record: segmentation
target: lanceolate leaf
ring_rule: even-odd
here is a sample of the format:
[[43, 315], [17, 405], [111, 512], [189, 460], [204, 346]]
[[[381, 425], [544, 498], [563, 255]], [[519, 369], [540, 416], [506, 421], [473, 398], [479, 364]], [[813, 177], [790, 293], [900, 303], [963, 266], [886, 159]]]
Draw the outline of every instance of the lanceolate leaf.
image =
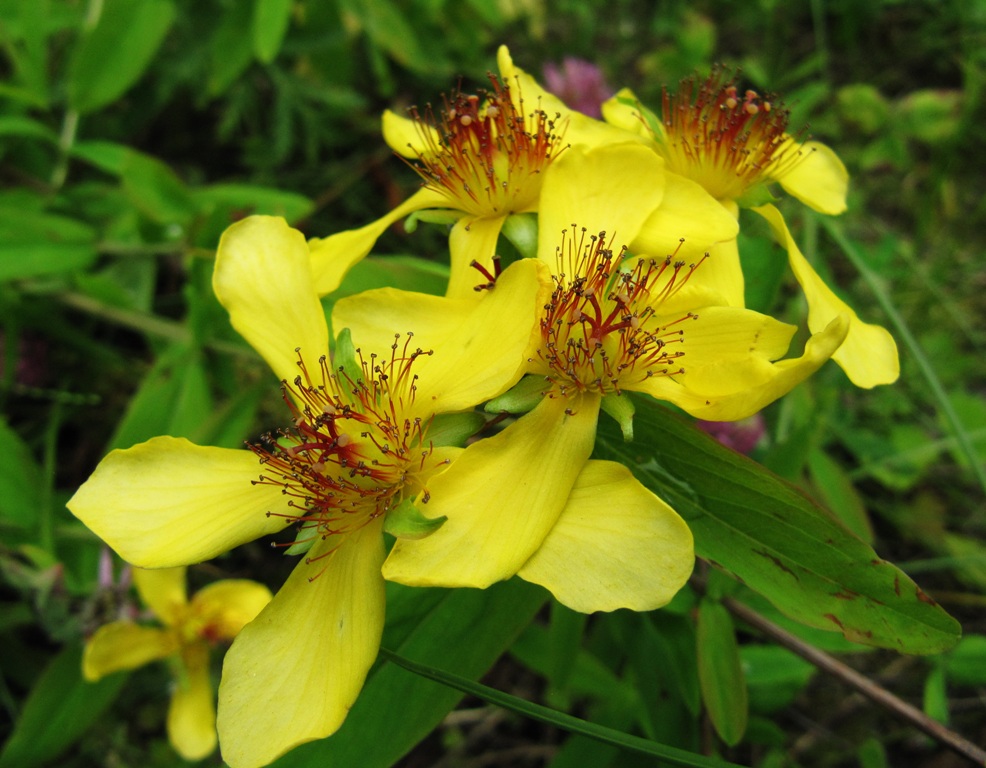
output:
[[625, 444], [615, 425], [601, 419], [596, 458], [614, 459], [627, 464], [644, 485], [666, 500], [688, 521], [695, 537], [695, 553], [731, 573], [768, 599], [784, 613], [809, 626], [839, 631], [850, 640], [910, 653], [935, 653], [953, 646], [959, 636], [959, 624], [895, 566], [879, 558], [873, 550], [793, 486], [776, 477], [751, 460], [728, 449], [651, 400], [636, 399], [635, 442]]

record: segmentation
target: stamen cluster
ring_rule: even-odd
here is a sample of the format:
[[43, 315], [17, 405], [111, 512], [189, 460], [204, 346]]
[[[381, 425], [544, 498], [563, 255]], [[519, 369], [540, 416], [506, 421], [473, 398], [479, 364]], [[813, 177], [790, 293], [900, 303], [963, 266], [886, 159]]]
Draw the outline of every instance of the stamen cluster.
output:
[[540, 174], [564, 149], [560, 144], [562, 131], [556, 133], [556, 121], [540, 108], [523, 115], [523, 99], [513, 100], [510, 87], [491, 74], [491, 89], [482, 91], [477, 95], [458, 92], [447, 99], [437, 119], [430, 105], [426, 106], [423, 117], [415, 106], [408, 111], [417, 124], [425, 150], [417, 152], [418, 164], [410, 163], [427, 186], [449, 197], [457, 208], [481, 216], [497, 215], [529, 210], [536, 204], [540, 190]]
[[735, 83], [735, 76], [728, 77], [722, 67], [716, 67], [705, 81], [699, 84], [694, 76], [681, 81], [677, 93], [671, 94], [664, 88], [662, 102], [662, 118], [666, 136], [661, 144], [669, 170], [695, 180], [717, 199], [736, 199], [756, 183], [780, 178], [804, 157], [799, 141], [792, 141], [786, 133], [790, 115], [788, 110], [750, 89], [741, 95]]
[[620, 393], [624, 388], [651, 376], [669, 376], [685, 373], [678, 361], [685, 353], [681, 347], [685, 335], [683, 323], [698, 316], [690, 312], [671, 320], [658, 320], [655, 308], [678, 291], [699, 265], [686, 265], [671, 255], [662, 260], [643, 258], [633, 260], [627, 269], [620, 268], [628, 260], [625, 247], [616, 255], [607, 244], [605, 232], [589, 236], [586, 229], [576, 230], [574, 224], [570, 233], [564, 229], [562, 243], [556, 251], [558, 268], [554, 277], [555, 286], [540, 323], [543, 344], [539, 354], [552, 371], [549, 378], [558, 394], [566, 395], [570, 389], [601, 394]]
[[362, 371], [354, 375], [341, 366], [333, 370], [326, 356], [319, 358], [319, 369], [311, 373], [299, 355], [300, 374], [290, 383], [282, 381], [283, 398], [294, 419], [292, 426], [262, 437], [262, 444], [249, 446], [259, 457], [265, 472], [253, 483], [279, 486], [290, 499], [287, 505], [298, 512], [287, 516], [302, 525], [296, 545], [354, 530], [385, 514], [404, 499], [420, 490], [417, 476], [433, 450], [426, 438], [429, 420], [406, 416], [414, 402], [417, 376], [410, 372], [415, 359], [432, 351], [410, 350], [410, 333], [401, 348], [398, 335], [388, 360], [379, 361], [375, 354], [366, 361], [357, 349], [357, 363]]

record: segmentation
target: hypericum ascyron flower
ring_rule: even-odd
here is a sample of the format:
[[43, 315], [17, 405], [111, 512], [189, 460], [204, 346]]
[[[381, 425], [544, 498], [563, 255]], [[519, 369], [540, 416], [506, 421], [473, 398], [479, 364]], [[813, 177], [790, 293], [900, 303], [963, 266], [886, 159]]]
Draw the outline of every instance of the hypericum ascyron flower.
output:
[[86, 643], [83, 656], [83, 673], [86, 680], [95, 681], [112, 672], [134, 669], [152, 661], [172, 659], [176, 675], [167, 720], [168, 737], [175, 750], [186, 760], [199, 760], [213, 752], [217, 742], [215, 722], [215, 694], [210, 678], [209, 662], [210, 650], [218, 642], [229, 641], [271, 601], [271, 593], [264, 585], [248, 580], [223, 580], [212, 583], [188, 599], [185, 584], [186, 568], [179, 567], [157, 570], [133, 569], [133, 579], [141, 599], [163, 626], [151, 626], [130, 621], [115, 621], [100, 627]]
[[[624, 174], [625, 168], [661, 164], [646, 148], [627, 143], [586, 151], [574, 147], [546, 172], [540, 213], [538, 259], [552, 274], [553, 286], [543, 298], [539, 331], [533, 338], [527, 367], [544, 398], [534, 408], [497, 435], [472, 445], [432, 485], [428, 514], [448, 517], [444, 525], [426, 540], [397, 542], [384, 568], [387, 578], [412, 585], [483, 586], [516, 574], [546, 586], [561, 601], [579, 610], [657, 607], [672, 597], [692, 568], [691, 545], [673, 511], [613, 466], [590, 462], [600, 408], [628, 415], [624, 391], [640, 391], [674, 403], [696, 416], [725, 420], [745, 418], [792, 388], [824, 363], [845, 337], [845, 318], [810, 339], [803, 357], [773, 363], [786, 352], [795, 328], [749, 310], [717, 304], [715, 294], [700, 283], [704, 263], [681, 263], [674, 257], [626, 256], [598, 226], [603, 219], [630, 241], [649, 217], [648, 207], [633, 204], [652, 196], [646, 173]], [[596, 535], [610, 547], [649, 551], [648, 562], [661, 563], [662, 573], [626, 573], [640, 563], [627, 564], [622, 572], [603, 559], [605, 575], [597, 577], [591, 558]], [[356, 338], [378, 339], [380, 331], [359, 320], [379, 311], [372, 294], [337, 303], [336, 317], [342, 316]], [[655, 528], [639, 528], [626, 523], [607, 493], [615, 486], [649, 500], [641, 503]], [[544, 569], [542, 556], [554, 564], [569, 558], [584, 571]], [[408, 301], [405, 305], [418, 316], [441, 310]], [[579, 488], [577, 511], [571, 507], [573, 488]], [[586, 228], [561, 223], [587, 221]]]
[[515, 68], [505, 46], [498, 53], [500, 76], [490, 74], [490, 88], [474, 94], [458, 92], [445, 99], [444, 107], [436, 113], [430, 106], [421, 111], [414, 108], [406, 119], [388, 111], [383, 116], [383, 136], [392, 149], [412, 165], [422, 178], [422, 189], [382, 218], [361, 228], [342, 232], [312, 243], [316, 288], [323, 295], [335, 289], [350, 266], [365, 256], [388, 226], [412, 213], [429, 209], [453, 225], [450, 236], [451, 272], [447, 295], [456, 298], [472, 296], [477, 274], [470, 266], [474, 261], [489, 271], [497, 248], [497, 239], [508, 215], [538, 211], [543, 173], [568, 146], [567, 132], [571, 123], [579, 126], [579, 135], [590, 133], [612, 140], [638, 141], [635, 135], [566, 110], [563, 116], [544, 105], [561, 102], [546, 93], [526, 74]]
[[326, 356], [329, 338], [324, 313], [312, 284], [310, 254], [303, 236], [280, 219], [256, 216], [231, 226], [220, 241], [214, 277], [215, 292], [238, 332], [265, 358], [282, 382], [291, 426], [248, 451], [204, 447], [166, 436], [108, 455], [67, 506], [125, 559], [143, 567], [166, 567], [202, 561], [293, 523], [299, 527], [290, 552], [307, 552], [272, 601], [239, 635], [227, 655], [219, 695], [218, 729], [224, 760], [234, 768], [264, 765], [298, 744], [329, 735], [341, 725], [376, 657], [384, 620], [384, 526], [397, 535], [425, 535], [430, 530], [413, 506], [427, 504], [429, 485], [462, 449], [434, 446], [426, 433], [433, 416], [465, 410], [502, 392], [519, 379], [537, 308], [538, 266], [531, 262], [515, 264], [478, 300], [454, 302], [444, 320], [455, 324], [427, 352], [390, 333], [380, 356], [346, 349], [342, 334], [332, 363]]
[[[823, 144], [789, 134], [789, 112], [777, 98], [738, 88], [735, 78], [718, 66], [703, 82], [693, 76], [682, 81], [676, 94], [664, 89], [660, 116], [649, 111], [625, 88], [602, 107], [606, 120], [647, 140], [652, 149], [667, 162], [668, 170], [699, 183], [738, 219], [741, 207], [748, 207], [768, 220], [778, 241], [787, 249], [790, 265], [809, 302], [809, 330], [818, 334], [838, 315], [849, 317], [848, 339], [833, 357], [855, 384], [866, 388], [895, 381], [899, 373], [896, 345], [886, 329], [862, 322], [853, 310], [832, 293], [797, 248], [772, 200], [768, 186], [776, 182], [787, 192], [818, 212], [833, 215], [845, 211], [849, 175], [838, 156]], [[707, 278], [732, 306], [744, 306], [744, 279], [735, 239], [714, 245]], [[648, 251], [646, 238], [632, 245]]]

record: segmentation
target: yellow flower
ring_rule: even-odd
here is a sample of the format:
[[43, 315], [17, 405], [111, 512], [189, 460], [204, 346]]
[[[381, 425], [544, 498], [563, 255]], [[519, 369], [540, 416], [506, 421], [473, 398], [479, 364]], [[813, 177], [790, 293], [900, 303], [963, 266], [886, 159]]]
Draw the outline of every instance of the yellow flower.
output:
[[[856, 385], [867, 388], [895, 381], [900, 371], [895, 341], [883, 327], [866, 323], [827, 287], [798, 249], [777, 209], [771, 204], [767, 186], [774, 183], [816, 211], [832, 215], [845, 211], [849, 175], [838, 156], [821, 142], [803, 141], [787, 132], [790, 115], [781, 103], [750, 90], [741, 93], [722, 69], [717, 68], [700, 84], [694, 77], [683, 80], [677, 93], [664, 92], [660, 118], [641, 106], [632, 92], [626, 88], [603, 105], [604, 118], [611, 124], [638, 135], [667, 163], [667, 170], [699, 183], [738, 219], [740, 207], [748, 207], [768, 220], [780, 244], [787, 249], [791, 267], [809, 302], [809, 330], [817, 334], [840, 314], [849, 318], [847, 342], [832, 356]], [[732, 306], [744, 306], [744, 282], [736, 239], [714, 245], [706, 277]], [[647, 252], [655, 252], [645, 238], [633, 245]]]
[[[422, 178], [422, 189], [385, 216], [361, 228], [342, 232], [312, 243], [316, 287], [321, 295], [334, 291], [347, 270], [370, 251], [379, 236], [393, 223], [416, 211], [435, 209], [455, 221], [450, 234], [451, 272], [447, 296], [461, 298], [472, 295], [478, 276], [472, 267], [473, 261], [491, 278], [498, 237], [508, 215], [538, 211], [543, 173], [567, 148], [566, 130], [577, 124], [579, 135], [590, 133], [601, 141], [638, 141], [634, 135], [567, 110], [562, 120], [548, 105], [542, 88], [514, 65], [505, 46], [500, 48], [498, 59], [501, 76], [490, 75], [490, 88], [477, 94], [454, 93], [436, 115], [430, 107], [422, 114], [414, 108], [407, 119], [388, 111], [383, 116], [383, 136], [391, 148], [406, 159]], [[735, 226], [729, 221], [723, 222], [727, 230]]]
[[462, 449], [434, 447], [426, 434], [434, 415], [465, 410], [502, 392], [519, 379], [537, 308], [537, 264], [515, 264], [480, 301], [451, 302], [446, 319], [456, 324], [439, 349], [424, 351], [390, 332], [380, 355], [354, 353], [352, 360], [327, 362], [328, 328], [312, 282], [310, 251], [302, 235], [279, 218], [251, 217], [228, 228], [219, 245], [213, 288], [238, 332], [265, 358], [281, 381], [292, 422], [286, 430], [247, 451], [204, 447], [167, 436], [107, 456], [68, 504], [70, 510], [128, 561], [152, 569], [199, 562], [294, 523], [299, 527], [292, 551], [308, 550], [270, 604], [240, 633], [226, 657], [219, 695], [218, 728], [223, 757], [234, 768], [264, 765], [300, 743], [327, 736], [340, 727], [376, 656], [384, 620], [384, 525], [406, 513], [409, 505], [427, 503], [428, 487]]
[[[543, 300], [539, 331], [533, 336], [527, 371], [539, 375], [544, 399], [531, 411], [497, 435], [469, 446], [448, 470], [432, 482], [428, 513], [448, 517], [441, 529], [421, 541], [398, 541], [383, 568], [386, 578], [408, 584], [483, 587], [516, 574], [549, 588], [560, 601], [578, 610], [649, 609], [665, 604], [689, 575], [693, 560], [690, 532], [674, 512], [617, 464], [590, 461], [600, 408], [624, 408], [623, 391], [640, 391], [673, 403], [699, 417], [731, 421], [749, 416], [799, 383], [827, 360], [846, 336], [846, 318], [838, 318], [823, 332], [813, 336], [801, 358], [773, 362], [784, 355], [796, 328], [743, 308], [722, 306], [719, 297], [700, 281], [704, 263], [689, 265], [666, 256], [624, 258], [612, 249], [610, 232], [631, 242], [650, 217], [654, 191], [648, 174], [662, 163], [648, 148], [625, 143], [586, 150], [574, 147], [546, 172], [540, 213], [538, 259], [552, 274], [553, 286]], [[440, 299], [420, 300], [410, 293], [398, 304], [389, 297], [370, 292], [338, 301], [333, 322], [348, 326], [363, 343], [377, 342], [385, 331], [371, 320], [385, 302], [416, 318], [440, 312]]]
[[127, 621], [116, 621], [100, 627], [86, 643], [83, 658], [84, 679], [94, 681], [116, 671], [130, 670], [156, 660], [173, 660], [177, 676], [167, 718], [168, 739], [178, 753], [187, 760], [199, 760], [213, 752], [217, 743], [214, 696], [209, 670], [210, 647], [218, 642], [232, 640], [247, 623], [253, 620], [271, 599], [271, 593], [265, 586], [249, 580], [224, 580], [213, 583], [198, 592], [189, 600], [186, 592], [184, 567], [153, 570], [134, 569], [134, 580], [141, 599], [164, 626], [154, 627]]

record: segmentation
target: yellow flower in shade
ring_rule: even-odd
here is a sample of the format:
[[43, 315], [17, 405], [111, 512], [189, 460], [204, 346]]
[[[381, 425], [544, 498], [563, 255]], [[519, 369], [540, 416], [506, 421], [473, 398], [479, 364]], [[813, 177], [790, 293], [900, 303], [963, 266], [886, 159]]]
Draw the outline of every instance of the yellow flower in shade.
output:
[[[847, 320], [841, 317], [810, 339], [802, 357], [781, 361], [796, 328], [749, 310], [726, 306], [701, 280], [704, 262], [689, 264], [666, 257], [628, 257], [611, 247], [614, 235], [632, 241], [652, 212], [646, 202], [654, 196], [647, 172], [660, 167], [660, 160], [644, 147], [627, 143], [586, 150], [574, 147], [546, 172], [540, 215], [538, 258], [554, 279], [542, 302], [541, 318], [528, 355], [528, 371], [538, 377], [543, 398], [534, 409], [496, 435], [472, 445], [432, 484], [428, 514], [448, 517], [444, 525], [426, 540], [397, 542], [384, 567], [386, 578], [408, 584], [483, 587], [516, 574], [549, 588], [561, 602], [580, 611], [654, 608], [666, 603], [688, 577], [693, 561], [690, 533], [671, 508], [637, 483], [623, 466], [590, 460], [600, 409], [626, 412], [625, 391], [640, 391], [671, 402], [699, 417], [718, 420], [744, 419], [794, 387], [826, 361], [846, 336]], [[333, 322], [349, 327], [362, 343], [374, 343], [387, 333], [375, 317], [389, 305], [388, 325], [441, 312], [439, 299], [406, 294], [399, 304], [389, 295], [373, 291], [338, 301]], [[397, 319], [394, 312], [407, 312], [408, 320]]]
[[107, 456], [67, 505], [72, 512], [128, 561], [144, 567], [168, 567], [207, 560], [245, 542], [298, 525], [292, 551], [308, 550], [271, 602], [239, 635], [226, 656], [219, 693], [218, 729], [223, 758], [234, 768], [265, 765], [300, 743], [327, 736], [339, 728], [357, 696], [377, 652], [384, 621], [384, 527], [422, 519], [408, 514], [409, 505], [427, 503], [429, 487], [462, 449], [434, 446], [427, 433], [435, 415], [466, 410], [502, 392], [519, 380], [537, 309], [538, 265], [530, 262], [514, 264], [480, 300], [450, 302], [446, 320], [455, 324], [441, 346], [425, 351], [391, 332], [379, 355], [354, 352], [350, 360], [327, 362], [328, 328], [312, 282], [310, 251], [302, 235], [279, 218], [257, 216], [232, 225], [220, 240], [213, 287], [237, 331], [265, 358], [281, 381], [290, 425], [278, 435], [246, 451], [197, 446], [184, 439], [161, 437]]
[[133, 669], [158, 660], [170, 660], [177, 676], [167, 718], [168, 737], [173, 747], [186, 760], [199, 760], [213, 752], [217, 744], [215, 697], [209, 669], [210, 648], [218, 642], [231, 640], [271, 601], [271, 593], [264, 585], [248, 580], [224, 580], [212, 583], [188, 599], [185, 584], [185, 567], [155, 570], [134, 569], [134, 580], [141, 599], [163, 626], [150, 626], [129, 621], [116, 621], [100, 627], [86, 643], [83, 658], [84, 679], [95, 681], [110, 673]]
[[[798, 249], [777, 209], [771, 204], [767, 186], [774, 183], [816, 211], [832, 215], [845, 211], [849, 175], [838, 156], [828, 147], [815, 141], [804, 141], [788, 133], [789, 113], [780, 102], [751, 90], [741, 92], [722, 68], [717, 68], [701, 83], [694, 77], [683, 80], [677, 93], [664, 92], [660, 117], [646, 110], [626, 88], [603, 105], [605, 120], [643, 138], [666, 163], [669, 171], [697, 182], [738, 219], [740, 207], [749, 207], [767, 220], [780, 244], [787, 249], [790, 265], [809, 302], [809, 330], [817, 334], [840, 314], [849, 318], [847, 342], [832, 356], [856, 385], [867, 388], [896, 381], [900, 370], [895, 341], [883, 327], [862, 322], [854, 311], [838, 298], [825, 284]], [[736, 239], [716, 244], [710, 251], [706, 283], [715, 286], [731, 306], [744, 306], [744, 282]], [[633, 245], [653, 253], [645, 239]]]
[[379, 236], [394, 222], [420, 210], [435, 209], [455, 221], [450, 234], [451, 272], [447, 296], [458, 298], [471, 296], [478, 277], [471, 267], [473, 261], [491, 277], [499, 234], [508, 215], [538, 211], [543, 173], [567, 148], [566, 131], [573, 120], [584, 134], [592, 124], [599, 139], [637, 141], [634, 135], [567, 110], [564, 119], [542, 105], [540, 87], [529, 85], [514, 66], [505, 47], [501, 47], [499, 57], [501, 76], [489, 75], [490, 88], [477, 94], [454, 93], [437, 114], [428, 106], [423, 114], [414, 108], [407, 119], [388, 111], [383, 116], [384, 140], [415, 169], [422, 179], [422, 189], [385, 216], [368, 225], [311, 242], [317, 291], [323, 295], [335, 290], [347, 270], [370, 251]]

